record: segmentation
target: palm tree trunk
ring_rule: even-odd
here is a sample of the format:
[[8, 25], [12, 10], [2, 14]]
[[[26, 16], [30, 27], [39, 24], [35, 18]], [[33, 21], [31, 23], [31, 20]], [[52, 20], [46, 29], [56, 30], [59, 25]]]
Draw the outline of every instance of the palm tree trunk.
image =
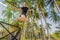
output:
[[25, 36], [26, 36], [25, 32], [26, 33], [27, 26], [27, 22], [24, 23], [23, 33], [24, 39], [22, 40], [26, 40]]
[[[44, 26], [41, 27], [43, 32], [42, 40], [46, 40], [45, 31], [46, 30], [42, 27]], [[43, 24], [42, 23], [42, 19], [41, 22], [42, 26]]]
[[56, 2], [56, 0], [54, 0], [55, 5], [59, 13], [60, 13], [60, 11], [59, 7]]
[[20, 31], [22, 30], [18, 30], [18, 31], [14, 37], [13, 36], [12, 40], [15, 40], [16, 37], [18, 40], [21, 40], [19, 39], [20, 35]]
[[45, 16], [42, 17], [44, 18], [46, 25], [46, 29], [48, 37], [47, 40], [50, 40], [49, 28], [47, 23], [46, 20]]

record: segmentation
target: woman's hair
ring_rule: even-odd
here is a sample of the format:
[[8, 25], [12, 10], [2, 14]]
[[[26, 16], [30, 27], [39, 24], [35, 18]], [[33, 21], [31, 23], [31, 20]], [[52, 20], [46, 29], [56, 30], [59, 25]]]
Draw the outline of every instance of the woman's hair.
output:
[[24, 1], [23, 6], [26, 7], [28, 6], [26, 1], [25, 3]]

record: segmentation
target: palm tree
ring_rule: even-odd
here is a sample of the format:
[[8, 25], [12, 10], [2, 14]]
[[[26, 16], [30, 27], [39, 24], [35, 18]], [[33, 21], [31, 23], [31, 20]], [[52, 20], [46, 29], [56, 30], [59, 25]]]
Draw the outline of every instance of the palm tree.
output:
[[[36, 26], [37, 24], [36, 21], [40, 20], [41, 21], [41, 24], [42, 26], [41, 27], [42, 30], [41, 30], [42, 32], [41, 40], [52, 40], [50, 39], [51, 38], [49, 33], [49, 26], [46, 19], [49, 18], [53, 19], [54, 22], [56, 22], [59, 21], [60, 17], [57, 15], [57, 13], [54, 11], [55, 6], [58, 9], [59, 12], [59, 9], [57, 5], [57, 3], [56, 3], [57, 1], [55, 1], [55, 0], [53, 1], [53, 0], [50, 0], [48, 1], [48, 0], [6, 0], [3, 2], [7, 4], [7, 7], [5, 11], [3, 11], [3, 14], [5, 16], [5, 19], [8, 19], [6, 21], [8, 21], [10, 23], [12, 21], [12, 23], [11, 24], [15, 24], [15, 25], [18, 25], [20, 28], [23, 28], [21, 29], [23, 34], [20, 36], [25, 35], [26, 36], [25, 34], [26, 34], [26, 32], [28, 32], [28, 30], [27, 29], [30, 29], [31, 32], [31, 29], [27, 27], [33, 26], [31, 28], [33, 28], [32, 33], [34, 32], [34, 28], [38, 29], [37, 28], [40, 28], [38, 26]], [[28, 11], [28, 13], [27, 13], [27, 18], [28, 18], [29, 22], [25, 23], [24, 22], [20, 22], [18, 21], [18, 22], [16, 22], [13, 19], [19, 17], [17, 15], [19, 15], [21, 13], [21, 10], [19, 9], [20, 7], [24, 1], [27, 2], [30, 9], [32, 9], [32, 11], [30, 11], [30, 12]], [[51, 11], [48, 12], [51, 12], [51, 14], [50, 14], [46, 12], [47, 9], [44, 8], [47, 7], [48, 5], [50, 5], [50, 8], [48, 10], [51, 9]], [[44, 22], [45, 22], [46, 26], [45, 27], [43, 25], [42, 19], [44, 19]], [[46, 39], [46, 32], [45, 31], [47, 31], [48, 39]], [[28, 13], [30, 13], [29, 15]], [[49, 15], [51, 16], [49, 17]], [[27, 25], [29, 23], [29, 25]], [[26, 24], [25, 26], [24, 24]], [[48, 2], [46, 3], [46, 2]], [[56, 5], [54, 6], [54, 5]], [[16, 14], [18, 14], [16, 15]], [[26, 29], [24, 30], [24, 29]], [[45, 30], [45, 29], [47, 29]], [[14, 23], [15, 22], [15, 23]], [[33, 34], [34, 35], [34, 34]], [[36, 39], [35, 40], [36, 40]]]

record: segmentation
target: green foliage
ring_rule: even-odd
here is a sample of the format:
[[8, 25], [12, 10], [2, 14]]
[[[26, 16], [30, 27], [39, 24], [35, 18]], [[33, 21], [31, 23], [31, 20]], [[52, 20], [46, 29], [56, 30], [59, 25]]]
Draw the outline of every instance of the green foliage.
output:
[[56, 22], [60, 20], [59, 14], [58, 16], [57, 13], [54, 11], [52, 11], [51, 16], [50, 16], [54, 22]]
[[[47, 23], [47, 20], [45, 19], [44, 18], [48, 18], [49, 15], [50, 15], [50, 18], [53, 19], [54, 22], [60, 21], [60, 18], [54, 10], [51, 10], [52, 12], [51, 12], [51, 15], [50, 14], [46, 12], [46, 9], [44, 8], [45, 7], [45, 2], [46, 0], [5, 0], [4, 2], [6, 2], [7, 3], [7, 8], [4, 10], [2, 14], [4, 15], [4, 18], [6, 18], [6, 20], [8, 20], [9, 23], [11, 23], [11, 24], [18, 26], [19, 28], [21, 28], [22, 31], [21, 32], [23, 33], [20, 35], [23, 36], [24, 32], [23, 30], [24, 30], [24, 26], [26, 28], [27, 31], [25, 32], [26, 33], [28, 39], [30, 39], [30, 36], [32, 39], [38, 39], [36, 38], [37, 36], [41, 36], [41, 38], [44, 38], [44, 35], [46, 35], [45, 33], [43, 33], [44, 31], [42, 28], [44, 28], [44, 26], [42, 26], [43, 24], [41, 23], [42, 25], [40, 26], [37, 25], [36, 21], [38, 21], [38, 19], [41, 20], [40, 18], [43, 18], [44, 20], [46, 20], [46, 23], [47, 24], [46, 27], [49, 27], [50, 28], [50, 24], [49, 23]], [[22, 5], [23, 4], [23, 2], [27, 2], [29, 8], [33, 7], [32, 9], [34, 10], [32, 10], [33, 11], [33, 13], [29, 12], [28, 13], [31, 13], [32, 16], [30, 16], [29, 14], [27, 16], [30, 16], [30, 17], [27, 18], [29, 19], [29, 22], [31, 18], [31, 22], [26, 23], [26, 25], [24, 25], [25, 23], [20, 21], [16, 21], [16, 20], [14, 21], [13, 19], [12, 21], [9, 21], [10, 19], [12, 19], [13, 16], [15, 14], [16, 17], [16, 15], [15, 12], [20, 12], [21, 13], [21, 10], [18, 9], [21, 7], [20, 5]], [[48, 1], [48, 5], [47, 6], [50, 4], [51, 9], [53, 9], [55, 6], [54, 6], [54, 2], [51, 1], [52, 0]], [[12, 26], [8, 26], [11, 27], [10, 30], [11, 31], [14, 30], [15, 28], [12, 27]], [[39, 32], [41, 35], [38, 35]], [[34, 35], [31, 37], [32, 34]], [[54, 37], [51, 37], [54, 38]], [[40, 11], [38, 12], [38, 11]], [[42, 12], [40, 13], [40, 12]], [[41, 15], [41, 14], [43, 14]], [[40, 18], [39, 17], [40, 16]], [[42, 27], [40, 28], [40, 27]], [[56, 38], [58, 38], [56, 37]], [[49, 10], [49, 9], [48, 9]], [[49, 15], [48, 15], [49, 14]], [[29, 18], [30, 18], [30, 19]], [[25, 26], [26, 26], [26, 27]], [[48, 35], [48, 34], [47, 34]], [[60, 35], [60, 34], [59, 35]], [[54, 35], [53, 35], [54, 36]], [[43, 36], [43, 37], [42, 37]], [[21, 38], [21, 37], [20, 37]], [[23, 38], [24, 38], [24, 37]], [[22, 40], [22, 39], [21, 40]], [[45, 40], [45, 39], [44, 40]]]
[[4, 10], [3, 13], [4, 17], [6, 17], [8, 19], [12, 18], [12, 12], [8, 9]]
[[57, 30], [55, 32], [56, 36], [59, 38], [60, 38], [60, 26], [55, 28], [59, 30]]

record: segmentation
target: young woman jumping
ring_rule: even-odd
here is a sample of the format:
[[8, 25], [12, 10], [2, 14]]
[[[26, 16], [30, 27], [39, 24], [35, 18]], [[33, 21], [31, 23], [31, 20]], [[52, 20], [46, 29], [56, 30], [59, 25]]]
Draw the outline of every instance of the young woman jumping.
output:
[[27, 3], [25, 1], [23, 4], [23, 7], [21, 7], [22, 12], [21, 17], [17, 18], [17, 20], [21, 21], [25, 21], [24, 22], [29, 20], [26, 18], [26, 14], [28, 10]]

